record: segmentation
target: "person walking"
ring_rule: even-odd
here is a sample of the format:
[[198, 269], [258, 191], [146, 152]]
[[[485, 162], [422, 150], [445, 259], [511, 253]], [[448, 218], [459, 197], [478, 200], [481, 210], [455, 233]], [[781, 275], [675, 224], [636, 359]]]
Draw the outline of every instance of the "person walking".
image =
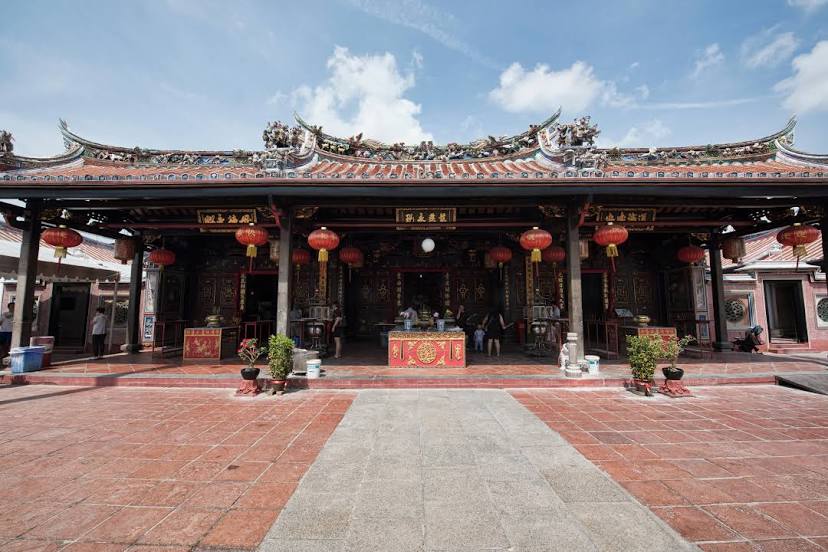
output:
[[103, 358], [104, 354], [107, 326], [107, 318], [105, 315], [105, 310], [102, 306], [96, 309], [96, 313], [92, 321], [92, 332], [93, 354], [94, 358], [98, 359]]
[[493, 344], [494, 344], [497, 357], [500, 357], [501, 349], [501, 342], [506, 326], [507, 328], [501, 309], [493, 309], [486, 317], [482, 323], [486, 331], [486, 335], [488, 339], [487, 344], [487, 355], [491, 357]]

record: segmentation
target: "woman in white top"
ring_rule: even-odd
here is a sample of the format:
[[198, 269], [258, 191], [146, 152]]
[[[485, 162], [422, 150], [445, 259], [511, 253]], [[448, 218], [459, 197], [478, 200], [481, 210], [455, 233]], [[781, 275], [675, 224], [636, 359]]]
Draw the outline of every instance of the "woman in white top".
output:
[[15, 303], [9, 303], [7, 312], [3, 313], [0, 319], [0, 354], [3, 358], [8, 354], [11, 342], [13, 327], [14, 309]]
[[107, 324], [107, 318], [105, 315], [105, 310], [102, 306], [96, 309], [96, 313], [92, 321], [92, 330], [93, 356], [97, 359], [103, 358], [105, 347]]

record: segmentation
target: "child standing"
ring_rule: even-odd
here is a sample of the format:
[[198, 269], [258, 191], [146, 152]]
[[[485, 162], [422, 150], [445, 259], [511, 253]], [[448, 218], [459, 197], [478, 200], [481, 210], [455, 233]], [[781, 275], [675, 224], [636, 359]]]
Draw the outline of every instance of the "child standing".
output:
[[474, 334], [474, 345], [475, 351], [483, 352], [485, 333], [485, 331], [482, 324], [479, 324]]

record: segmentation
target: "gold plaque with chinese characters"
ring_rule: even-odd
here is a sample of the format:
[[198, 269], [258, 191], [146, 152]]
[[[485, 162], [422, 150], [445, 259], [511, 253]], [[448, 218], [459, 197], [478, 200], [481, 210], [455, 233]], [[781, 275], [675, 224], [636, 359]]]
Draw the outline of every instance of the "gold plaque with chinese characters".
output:
[[453, 225], [456, 221], [456, 208], [436, 207], [428, 207], [424, 208], [397, 208], [395, 220], [398, 225], [398, 229], [426, 230], [441, 229], [454, 229]]
[[[227, 225], [257, 223], [257, 214], [256, 209], [201, 209], [197, 211], [198, 223], [206, 226], [213, 225]], [[236, 231], [236, 228], [202, 228], [202, 232], [218, 232], [231, 233]]]

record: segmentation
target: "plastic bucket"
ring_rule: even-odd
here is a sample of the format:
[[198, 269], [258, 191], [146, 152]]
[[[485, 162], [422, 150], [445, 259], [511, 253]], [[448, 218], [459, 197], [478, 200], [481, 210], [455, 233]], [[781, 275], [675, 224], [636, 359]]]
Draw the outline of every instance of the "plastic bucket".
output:
[[600, 357], [596, 355], [585, 355], [584, 358], [587, 363], [587, 370], [589, 374], [598, 374], [599, 368]]
[[43, 356], [45, 350], [45, 346], [31, 346], [27, 347], [12, 348], [10, 352], [11, 360], [11, 373], [18, 374], [40, 370], [42, 368]]
[[307, 378], [319, 378], [321, 370], [321, 360], [317, 359], [309, 359], [306, 363], [306, 372]]

